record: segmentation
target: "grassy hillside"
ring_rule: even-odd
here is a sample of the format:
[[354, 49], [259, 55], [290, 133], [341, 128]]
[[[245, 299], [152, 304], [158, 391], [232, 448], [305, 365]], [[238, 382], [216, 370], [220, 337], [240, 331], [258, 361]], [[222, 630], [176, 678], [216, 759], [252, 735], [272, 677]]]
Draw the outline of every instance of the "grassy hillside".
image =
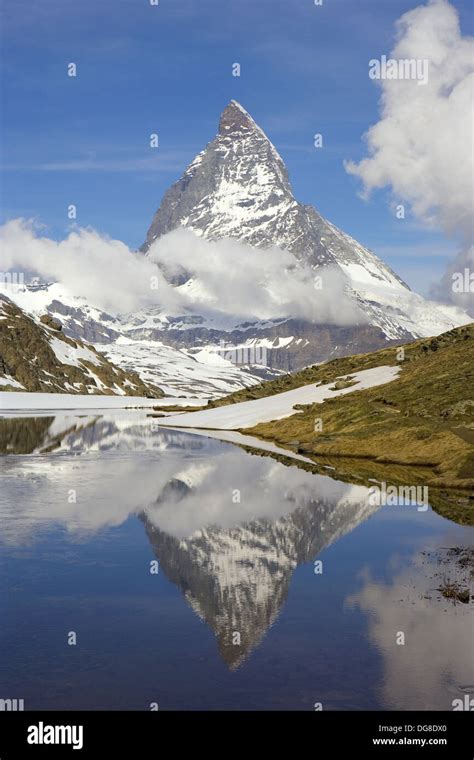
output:
[[[398, 346], [367, 353], [354, 355], [336, 359], [317, 365], [312, 366], [292, 374], [287, 374], [270, 381], [239, 390], [222, 398], [209, 402], [208, 408], [266, 397], [312, 383], [326, 384], [353, 372], [384, 365], [391, 365], [402, 364], [397, 357]], [[405, 362], [409, 363], [418, 358], [423, 358], [450, 344], [472, 339], [474, 335], [474, 323], [460, 328], [457, 328], [434, 338], [423, 339], [404, 345]]]
[[[116, 394], [121, 391], [126, 395], [159, 398], [164, 395], [161, 389], [142, 381], [137, 373], [122, 370], [111, 363], [93, 347], [78, 340], [74, 340], [62, 334], [61, 325], [48, 315], [44, 315], [37, 321], [29, 316], [7, 298], [0, 297], [0, 375], [7, 383], [0, 385], [0, 391], [10, 391], [24, 390], [33, 392]], [[72, 356], [71, 364], [60, 360], [66, 355]]]
[[472, 522], [474, 512], [474, 329], [473, 324], [450, 331], [436, 338], [420, 340], [404, 346], [404, 358], [400, 361], [399, 347], [332, 361], [251, 389], [246, 389], [214, 403], [213, 406], [266, 396], [313, 382], [329, 383], [340, 377], [349, 378], [353, 372], [381, 365], [401, 365], [399, 379], [380, 387], [358, 391], [317, 404], [295, 407], [301, 410], [288, 418], [246, 429], [245, 433], [276, 442], [280, 445], [357, 475], [363, 479], [375, 478], [401, 484], [422, 484], [430, 486], [432, 503], [438, 510], [463, 522]]

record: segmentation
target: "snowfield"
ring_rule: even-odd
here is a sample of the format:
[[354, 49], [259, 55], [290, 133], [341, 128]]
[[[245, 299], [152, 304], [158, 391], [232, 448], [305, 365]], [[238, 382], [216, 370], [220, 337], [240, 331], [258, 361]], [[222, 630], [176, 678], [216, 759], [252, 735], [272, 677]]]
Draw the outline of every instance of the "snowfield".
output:
[[167, 416], [166, 422], [159, 422], [160, 426], [185, 427], [216, 430], [237, 430], [280, 419], [290, 416], [295, 413], [294, 405], [301, 404], [321, 403], [326, 399], [360, 390], [385, 384], [397, 378], [401, 368], [397, 366], [382, 366], [354, 373], [350, 376], [358, 382], [352, 386], [335, 391], [330, 389], [334, 386], [334, 382], [324, 385], [308, 385], [268, 397], [229, 405], [212, 409]]
[[261, 382], [261, 377], [249, 371], [228, 361], [217, 353], [218, 347], [214, 349], [206, 347], [202, 348], [193, 355], [187, 350], [181, 350], [156, 341], [143, 339], [135, 341], [121, 337], [114, 344], [96, 344], [97, 350], [104, 354], [107, 359], [124, 369], [137, 371], [143, 380], [154, 384], [161, 388], [167, 396], [180, 395], [205, 399], [227, 395], [235, 391]]
[[24, 386], [15, 379], [11, 376], [11, 375], [7, 374], [2, 377], [0, 377], [0, 386], [9, 386], [17, 388], [22, 389], [24, 390]]
[[101, 359], [93, 352], [89, 349], [84, 347], [75, 347], [71, 346], [63, 340], [54, 337], [50, 337], [49, 343], [58, 361], [64, 364], [68, 364], [82, 369], [84, 367], [79, 360], [85, 360], [96, 366], [101, 366]]
[[[382, 366], [358, 372], [351, 375], [357, 383], [349, 387], [333, 391], [334, 382], [324, 385], [308, 385], [269, 397], [196, 412], [168, 413], [164, 422], [157, 418], [157, 424], [168, 427], [205, 429], [231, 431], [290, 416], [295, 413], [294, 406], [298, 404], [320, 403], [329, 398], [384, 384], [396, 379], [400, 370], [400, 366]], [[152, 399], [144, 397], [47, 393], [13, 392], [0, 392], [0, 414], [25, 410], [102, 410], [151, 407], [159, 407], [165, 410], [167, 406], [201, 406], [207, 402], [200, 399], [166, 397], [159, 399]], [[238, 443], [246, 443], [240, 438]]]

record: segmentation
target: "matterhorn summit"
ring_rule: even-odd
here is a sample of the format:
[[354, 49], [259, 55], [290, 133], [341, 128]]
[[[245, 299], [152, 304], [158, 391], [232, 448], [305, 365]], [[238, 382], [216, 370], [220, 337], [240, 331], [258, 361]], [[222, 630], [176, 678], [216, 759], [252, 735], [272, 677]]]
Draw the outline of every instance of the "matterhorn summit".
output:
[[[240, 342], [264, 337], [271, 341], [284, 338], [286, 355], [293, 354], [292, 359], [279, 364], [284, 369], [294, 369], [312, 361], [321, 361], [340, 354], [374, 349], [391, 342], [437, 334], [470, 321], [461, 310], [429, 302], [411, 290], [395, 272], [372, 252], [327, 220], [312, 206], [299, 203], [294, 197], [286, 167], [276, 148], [247, 111], [233, 99], [221, 114], [217, 135], [189, 165], [180, 179], [167, 190], [150, 226], [142, 251], [147, 253], [156, 241], [174, 230], [185, 228], [201, 238], [212, 241], [234, 239], [260, 250], [275, 247], [290, 252], [306, 271], [313, 274], [331, 270], [344, 285], [345, 296], [351, 301], [359, 318], [337, 324], [331, 319], [310, 323], [294, 319], [280, 320], [280, 326], [256, 330], [247, 324], [244, 333], [236, 323], [231, 341]], [[207, 343], [213, 340], [203, 329], [198, 338]], [[181, 286], [187, 277], [185, 272], [173, 283]]]
[[143, 250], [147, 250], [155, 240], [180, 226], [187, 227], [196, 234], [209, 239], [235, 238], [256, 247], [277, 246], [293, 253], [304, 262], [313, 266], [333, 264], [344, 266], [352, 264], [366, 267], [376, 279], [392, 284], [403, 284], [401, 280], [375, 256], [328, 222], [311, 206], [300, 204], [294, 197], [285, 164], [275, 147], [246, 110], [233, 99], [222, 113], [217, 136], [190, 164], [179, 181], [167, 191], [149, 229]]

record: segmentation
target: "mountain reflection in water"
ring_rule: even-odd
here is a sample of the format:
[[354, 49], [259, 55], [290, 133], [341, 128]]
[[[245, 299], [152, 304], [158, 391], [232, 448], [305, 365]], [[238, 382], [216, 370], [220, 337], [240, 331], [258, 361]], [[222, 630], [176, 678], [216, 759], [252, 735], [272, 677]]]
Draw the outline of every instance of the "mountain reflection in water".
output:
[[[138, 521], [142, 524], [153, 555], [158, 560], [160, 571], [180, 592], [191, 609], [214, 633], [221, 659], [231, 675], [243, 672], [290, 601], [298, 567], [310, 564], [305, 583], [313, 583], [313, 605], [323, 590], [335, 609], [314, 608], [323, 625], [339, 625], [351, 615], [364, 615], [366, 630], [363, 648], [375, 649], [386, 663], [385, 686], [376, 688], [369, 706], [422, 707], [427, 695], [419, 683], [422, 674], [431, 668], [431, 683], [438, 691], [430, 702], [439, 709], [446, 709], [447, 692], [455, 697], [463, 687], [458, 657], [448, 651], [447, 640], [455, 635], [468, 648], [468, 628], [464, 608], [443, 617], [444, 611], [419, 563], [420, 553], [412, 548], [399, 567], [394, 564], [387, 580], [371, 576], [387, 558], [378, 552], [377, 539], [388, 544], [396, 557], [406, 553], [413, 536], [428, 529], [431, 538], [451, 524], [430, 512], [425, 515], [406, 508], [380, 508], [369, 504], [369, 489], [279, 463], [268, 456], [255, 456], [215, 440], [160, 428], [143, 412], [104, 415], [65, 415], [0, 419], [3, 483], [0, 507], [3, 546], [6, 554], [28, 549], [31, 553], [60, 529], [62, 544], [88, 545], [96, 537]], [[347, 553], [340, 539], [359, 535], [358, 527], [370, 523], [373, 543], [363, 551]], [[403, 657], [394, 642], [396, 630], [414, 630], [418, 631], [407, 644]], [[429, 662], [420, 639], [438, 625], [439, 634], [431, 633], [437, 655]], [[312, 563], [331, 549], [335, 558], [319, 577], [315, 575]], [[351, 709], [362, 707], [365, 699], [355, 694], [343, 698]], [[401, 588], [414, 580], [416, 590], [405, 605]], [[472, 537], [472, 530], [453, 525], [450, 533]], [[348, 641], [341, 658], [346, 660], [356, 643]], [[353, 562], [357, 569], [342, 577], [345, 566]], [[292, 657], [311, 657], [304, 649]], [[408, 688], [410, 672], [417, 674]], [[335, 628], [326, 634], [338, 638]], [[335, 585], [329, 594], [328, 582]]]

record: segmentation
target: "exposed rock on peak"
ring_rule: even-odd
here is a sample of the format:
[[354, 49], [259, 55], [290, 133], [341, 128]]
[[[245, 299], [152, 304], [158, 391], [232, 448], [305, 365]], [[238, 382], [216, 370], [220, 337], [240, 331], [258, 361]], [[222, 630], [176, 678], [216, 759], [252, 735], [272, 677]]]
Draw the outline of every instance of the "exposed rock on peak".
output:
[[261, 131], [249, 113], [235, 100], [231, 100], [222, 113], [219, 122], [219, 134], [226, 136], [230, 134], [239, 134], [251, 131]]

